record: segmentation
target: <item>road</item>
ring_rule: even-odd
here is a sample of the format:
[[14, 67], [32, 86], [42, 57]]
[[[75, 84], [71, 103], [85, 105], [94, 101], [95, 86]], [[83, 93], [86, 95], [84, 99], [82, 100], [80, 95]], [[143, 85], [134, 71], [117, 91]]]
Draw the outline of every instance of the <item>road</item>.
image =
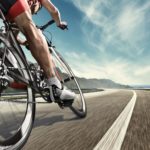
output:
[[[123, 111], [124, 109], [131, 100], [133, 96], [133, 91], [122, 90], [118, 90], [113, 92], [100, 93], [89, 95], [86, 98], [88, 110], [88, 116], [84, 119], [80, 119], [75, 116], [69, 109], [61, 110], [56, 106], [54, 107], [49, 104], [38, 104], [35, 123], [31, 135], [23, 149], [24, 150], [93, 150], [99, 142], [109, 130], [112, 125]], [[136, 101], [129, 124], [124, 136], [123, 140], [121, 144], [121, 150], [150, 150], [150, 91], [146, 90], [136, 90]], [[101, 150], [100, 146], [98, 150]], [[109, 148], [110, 150], [113, 148]]]

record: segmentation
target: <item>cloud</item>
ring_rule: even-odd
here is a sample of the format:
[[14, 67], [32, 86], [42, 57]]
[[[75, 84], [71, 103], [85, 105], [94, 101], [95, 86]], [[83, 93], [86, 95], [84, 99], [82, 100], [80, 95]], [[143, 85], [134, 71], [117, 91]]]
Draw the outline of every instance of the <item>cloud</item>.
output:
[[137, 10], [132, 7], [134, 6], [128, 6], [125, 8], [124, 9], [118, 18], [117, 26], [119, 31], [122, 34], [120, 35], [127, 39], [130, 38], [131, 40], [131, 38], [134, 34], [134, 33], [137, 29], [140, 24], [142, 23], [143, 19], [144, 18], [142, 13], [138, 13], [140, 12], [138, 11]]
[[[121, 0], [123, 1], [116, 0], [112, 1], [108, 0], [97, 0], [89, 1], [91, 0], [86, 0], [86, 2], [82, 0], [70, 0], [84, 15], [81, 25], [82, 31], [85, 36], [85, 40], [88, 44], [94, 51], [97, 56], [99, 56], [99, 61], [92, 63], [93, 70], [97, 70], [90, 76], [109, 78], [116, 81], [126, 83], [146, 83], [150, 82], [150, 79], [147, 78], [150, 69], [145, 68], [143, 64], [146, 64], [148, 60], [144, 58], [148, 57], [149, 51], [150, 45], [149, 47], [150, 33], [149, 27], [150, 19], [150, 12], [149, 14], [150, 3], [148, 0], [142, 1], [137, 1]], [[92, 65], [89, 64], [87, 59], [84, 64]], [[88, 76], [86, 74], [82, 72], [82, 75]]]
[[146, 76], [150, 74], [150, 66], [144, 66], [146, 67], [139, 68], [139, 69], [135, 71], [135, 75], [138, 76], [145, 76], [146, 74]]
[[127, 4], [120, 13], [120, 15], [118, 16], [116, 25], [121, 37], [125, 40], [129, 42], [131, 45], [131, 42], [134, 42], [135, 45], [139, 44], [137, 42], [141, 40], [145, 37], [145, 31], [144, 33], [145, 28], [146, 20], [145, 22], [146, 17], [147, 16], [145, 16], [148, 10], [149, 10], [148, 6], [150, 6], [150, 4], [149, 2], [143, 6], [137, 6], [135, 2], [133, 3], [134, 2]]
[[136, 79], [133, 78], [129, 76], [129, 72], [131, 72], [130, 68], [129, 67], [130, 64], [128, 62], [124, 61], [121, 59], [117, 58], [108, 62], [109, 61], [105, 61], [102, 63], [99, 61], [94, 62], [86, 53], [82, 53], [79, 55], [75, 52], [71, 52], [69, 53], [64, 53], [64, 56], [69, 63], [75, 74], [80, 77], [92, 78], [105, 79], [110, 79], [114, 81], [119, 83], [130, 84], [136, 82]]
[[[108, 0], [103, 0], [95, 1], [97, 0], [89, 1], [89, 0], [85, 2], [81, 0], [73, 0], [74, 5], [83, 12], [85, 16], [83, 20], [81, 28], [83, 29], [83, 31], [90, 42], [92, 46], [102, 51], [108, 51], [108, 47], [107, 49], [108, 44], [113, 45], [112, 47], [117, 47], [113, 50], [121, 52], [126, 55], [132, 56], [135, 51], [138, 51], [137, 55], [142, 54], [143, 50], [143, 47], [139, 45], [139, 41], [146, 40], [144, 39], [145, 35], [145, 16], [147, 12], [149, 9], [150, 2], [148, 1], [143, 5], [138, 6], [136, 1], [132, 2], [125, 0], [121, 2], [117, 1], [111, 2]], [[86, 30], [90, 23], [94, 25], [89, 27], [92, 29], [90, 29]], [[93, 36], [93, 34], [97, 33], [97, 36]], [[96, 37], [98, 40], [95, 41]]]
[[97, 62], [96, 64], [90, 57], [88, 57], [86, 53], [80, 53], [80, 55], [74, 51], [75, 52], [66, 53], [68, 52], [64, 53], [64, 57], [66, 58], [73, 69], [76, 75], [80, 77], [93, 78], [104, 78], [106, 75], [107, 74], [103, 67], [99, 66]]

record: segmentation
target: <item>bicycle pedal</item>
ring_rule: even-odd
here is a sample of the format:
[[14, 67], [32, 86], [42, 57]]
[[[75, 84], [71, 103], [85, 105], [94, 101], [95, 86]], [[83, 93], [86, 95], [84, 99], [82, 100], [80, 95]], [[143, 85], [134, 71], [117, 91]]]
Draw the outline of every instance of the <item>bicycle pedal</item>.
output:
[[63, 108], [65, 107], [63, 102], [61, 100], [56, 102], [61, 109], [65, 109]]
[[73, 104], [74, 100], [62, 100], [64, 101], [58, 102], [58, 104], [61, 108], [68, 107], [69, 107]]
[[65, 100], [63, 101], [66, 108], [67, 107], [68, 107], [72, 105], [74, 101], [75, 100]]

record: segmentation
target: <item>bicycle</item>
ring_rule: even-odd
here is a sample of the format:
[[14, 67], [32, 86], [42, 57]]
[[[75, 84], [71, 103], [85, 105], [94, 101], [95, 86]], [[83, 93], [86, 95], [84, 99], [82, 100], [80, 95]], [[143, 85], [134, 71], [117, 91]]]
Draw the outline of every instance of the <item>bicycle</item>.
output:
[[[26, 142], [31, 132], [35, 118], [36, 104], [41, 102], [36, 101], [35, 97], [41, 97], [48, 103], [52, 102], [50, 98], [50, 93], [46, 87], [45, 76], [43, 70], [36, 64], [28, 62], [22, 48], [17, 41], [14, 34], [14, 30], [10, 22], [6, 20], [1, 10], [0, 11], [0, 16], [3, 22], [4, 26], [0, 30], [0, 149], [21, 149]], [[84, 118], [87, 113], [87, 109], [85, 100], [82, 92], [76, 77], [67, 63], [53, 45], [51, 40], [46, 37], [50, 52], [53, 58], [53, 61], [55, 65], [55, 71], [62, 84], [70, 89], [75, 92], [77, 96], [75, 100], [71, 102], [57, 100], [57, 104], [62, 108], [68, 107], [79, 117]], [[52, 20], [43, 26], [38, 28], [43, 32], [50, 25], [55, 22]], [[14, 83], [18, 84], [22, 88], [15, 87]]]

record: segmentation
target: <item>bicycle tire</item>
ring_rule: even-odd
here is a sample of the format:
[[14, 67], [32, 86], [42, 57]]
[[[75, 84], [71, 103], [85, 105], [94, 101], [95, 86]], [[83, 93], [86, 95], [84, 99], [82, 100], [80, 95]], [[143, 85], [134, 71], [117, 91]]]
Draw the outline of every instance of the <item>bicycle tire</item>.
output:
[[[22, 91], [22, 89], [16, 89], [15, 89], [10, 86], [6, 87], [7, 88], [0, 92], [0, 102], [2, 102], [0, 106], [1, 107], [6, 106], [7, 110], [5, 113], [4, 109], [1, 109], [0, 114], [0, 123], [1, 121], [0, 128], [0, 149], [13, 150], [17, 150], [22, 148], [26, 142], [31, 132], [34, 120], [35, 114], [35, 100], [33, 91], [30, 85], [26, 85], [26, 87], [23, 91], [24, 93], [20, 96], [17, 94], [21, 94], [20, 90]], [[4, 52], [4, 48], [6, 48], [7, 54], [4, 63], [7, 67], [12, 68], [14, 67], [16, 69], [12, 71], [16, 76], [11, 76], [11, 72], [8, 71], [8, 76], [14, 80], [19, 80], [19, 77], [18, 78], [17, 75], [23, 78], [28, 79], [29, 81], [30, 77], [29, 72], [25, 69], [19, 69], [22, 68], [27, 68], [27, 64], [25, 63], [17, 52], [17, 51], [14, 47], [10, 47], [10, 43], [7, 39], [5, 34], [1, 33], [0, 34], [0, 57], [2, 57]], [[15, 65], [15, 67], [12, 65], [14, 65], [11, 59], [11, 58], [15, 61], [16, 61], [18, 69], [17, 70]], [[10, 90], [12, 90], [12, 95], [9, 95]], [[12, 126], [8, 129], [9, 124]], [[2, 75], [0, 78], [1, 82], [2, 80]], [[7, 128], [7, 132], [9, 133], [6, 133], [6, 126]], [[15, 118], [10, 118], [11, 116]], [[21, 83], [23, 83], [22, 80]], [[23, 107], [26, 106], [26, 108]]]
[[[57, 50], [52, 48], [53, 47], [50, 47], [52, 56], [56, 58], [59, 63], [60, 63], [63, 69], [64, 67], [69, 76], [69, 78], [65, 78], [63, 77], [62, 81], [65, 85], [65, 81], [68, 85], [68, 82], [73, 82], [75, 83], [71, 83], [69, 84], [75, 84], [73, 85], [72, 85], [72, 89], [71, 88], [71, 87], [67, 86], [70, 90], [73, 90], [75, 91], [73, 92], [75, 92], [77, 96], [72, 105], [68, 107], [79, 117], [82, 118], [86, 117], [87, 113], [87, 108], [85, 99], [79, 84], [78, 81], [71, 68], [61, 55]], [[59, 74], [59, 78], [58, 76], [59, 79], [61, 75], [62, 76], [60, 73], [59, 69], [55, 69], [57, 70], [57, 74]], [[77, 100], [80, 106], [73, 105], [77, 102]], [[76, 86], [76, 89], [73, 88]], [[53, 61], [56, 62], [56, 61], [57, 60]]]

